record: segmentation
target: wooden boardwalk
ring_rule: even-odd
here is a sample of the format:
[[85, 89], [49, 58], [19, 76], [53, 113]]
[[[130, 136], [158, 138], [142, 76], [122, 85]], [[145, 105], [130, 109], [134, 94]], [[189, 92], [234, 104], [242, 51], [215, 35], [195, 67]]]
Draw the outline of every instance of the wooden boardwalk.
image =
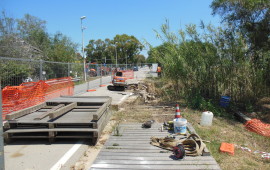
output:
[[160, 132], [159, 128], [161, 124], [153, 124], [151, 129], [145, 129], [141, 128], [141, 124], [120, 124], [120, 136], [114, 136], [114, 132], [110, 137], [105, 144], [90, 169], [92, 170], [103, 169], [220, 169], [220, 167], [212, 156], [201, 156], [193, 157], [187, 156], [182, 160], [175, 160], [172, 152], [150, 145], [150, 138], [153, 136], [160, 137], [164, 137], [170, 134], [166, 131]]

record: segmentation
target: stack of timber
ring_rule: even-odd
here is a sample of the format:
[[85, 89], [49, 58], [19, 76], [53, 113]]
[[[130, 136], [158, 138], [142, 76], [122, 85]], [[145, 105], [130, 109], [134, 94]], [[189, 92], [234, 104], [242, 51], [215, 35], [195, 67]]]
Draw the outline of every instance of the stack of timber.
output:
[[21, 138], [48, 138], [51, 143], [57, 138], [85, 138], [90, 139], [93, 144], [95, 144], [100, 136], [109, 119], [111, 115], [111, 97], [99, 96], [73, 96], [69, 97], [62, 97], [45, 102], [35, 106], [11, 113], [5, 116], [7, 121], [4, 125], [4, 138], [7, 143], [12, 139]]

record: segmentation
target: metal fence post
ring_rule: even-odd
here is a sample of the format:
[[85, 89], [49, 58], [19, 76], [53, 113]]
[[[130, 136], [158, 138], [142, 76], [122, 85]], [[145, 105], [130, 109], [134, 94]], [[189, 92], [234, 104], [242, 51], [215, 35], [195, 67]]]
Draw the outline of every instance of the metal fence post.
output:
[[68, 77], [70, 77], [70, 63], [68, 63]]
[[1, 79], [0, 81], [0, 170], [4, 170], [5, 169], [4, 158], [4, 147], [3, 132], [3, 127], [2, 112], [2, 92], [1, 83]]
[[40, 73], [39, 77], [41, 77], [38, 79], [43, 80], [43, 62], [40, 58]]
[[102, 64], [100, 64], [100, 88], [102, 84]]

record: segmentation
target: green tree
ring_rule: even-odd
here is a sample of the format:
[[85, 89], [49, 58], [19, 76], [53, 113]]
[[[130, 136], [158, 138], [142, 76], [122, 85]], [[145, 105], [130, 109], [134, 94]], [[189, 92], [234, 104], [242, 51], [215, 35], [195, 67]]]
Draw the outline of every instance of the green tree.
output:
[[222, 17], [222, 21], [228, 23], [230, 31], [236, 30], [242, 33], [249, 43], [250, 50], [253, 52], [264, 51], [270, 50], [270, 23], [269, 25], [270, 17], [270, 0], [214, 0], [211, 5], [212, 10], [214, 15], [218, 14]]
[[18, 36], [29, 44], [35, 48], [41, 50], [44, 57], [45, 56], [48, 55], [48, 51], [50, 47], [50, 38], [47, 32], [46, 31], [46, 21], [40, 19], [36, 17], [29, 14], [25, 14], [23, 19], [17, 19], [17, 24]]
[[[77, 44], [73, 43], [69, 38], [61, 33], [57, 33], [51, 37], [46, 30], [46, 21], [40, 19], [36, 17], [26, 14], [23, 18], [19, 19], [15, 19], [7, 16], [5, 12], [3, 11], [0, 16], [0, 56], [6, 57], [23, 58], [38, 59], [61, 62], [67, 62], [82, 61], [82, 57], [76, 55], [77, 48]], [[33, 76], [34, 77], [39, 76], [39, 65], [32, 65], [27, 62], [3, 62], [4, 60], [0, 60], [0, 75], [5, 85], [19, 85], [22, 81], [24, 79], [29, 76]], [[48, 74], [52, 73], [49, 78], [53, 78], [66, 76], [67, 70], [67, 65], [63, 64], [49, 64], [45, 64], [44, 68]]]
[[74, 62], [76, 59], [76, 50], [78, 46], [78, 45], [74, 43], [66, 36], [59, 32], [60, 33], [56, 33], [53, 38], [52, 38], [50, 43], [51, 45], [51, 47], [48, 55], [48, 59], [49, 61], [64, 62]]
[[136, 63], [139, 61], [143, 61], [143, 60], [142, 56], [139, 56], [139, 52], [143, 49], [143, 46], [136, 37], [124, 34], [122, 35], [116, 35], [113, 40], [108, 39], [108, 38], [104, 40], [104, 41], [100, 39], [96, 40], [90, 40], [89, 43], [86, 48], [87, 56], [87, 60], [92, 60], [90, 61], [95, 62], [104, 63], [106, 60], [106, 63], [116, 63], [116, 54], [117, 56], [118, 64], [125, 64], [126, 62], [126, 58], [128, 63]]
[[91, 62], [97, 62], [101, 63], [105, 62], [106, 52], [105, 53], [107, 46], [107, 45], [104, 40], [99, 39], [97, 40], [90, 40], [88, 45], [86, 47], [87, 56], [87, 60], [91, 60]]
[[120, 35], [116, 35], [113, 40], [113, 42], [116, 46], [118, 58], [118, 62], [124, 64], [127, 62], [127, 63], [131, 63], [135, 62], [135, 58], [134, 57], [139, 54], [140, 50], [141, 52], [143, 48], [144, 47], [136, 37], [127, 35], [128, 34], [124, 34]]
[[132, 62], [137, 64], [140, 63], [145, 63], [146, 61], [145, 56], [140, 54], [139, 55], [135, 55], [134, 58], [134, 62]]

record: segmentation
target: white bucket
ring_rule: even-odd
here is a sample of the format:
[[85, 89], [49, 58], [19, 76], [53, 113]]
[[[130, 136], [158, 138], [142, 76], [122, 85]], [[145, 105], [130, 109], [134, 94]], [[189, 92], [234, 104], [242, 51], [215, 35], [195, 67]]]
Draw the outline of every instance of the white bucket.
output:
[[212, 124], [213, 117], [213, 113], [209, 111], [206, 111], [202, 113], [200, 124], [202, 126], [211, 126]]
[[174, 124], [174, 133], [179, 134], [186, 134], [187, 129], [186, 128], [187, 120], [183, 118], [177, 118], [173, 120]]

